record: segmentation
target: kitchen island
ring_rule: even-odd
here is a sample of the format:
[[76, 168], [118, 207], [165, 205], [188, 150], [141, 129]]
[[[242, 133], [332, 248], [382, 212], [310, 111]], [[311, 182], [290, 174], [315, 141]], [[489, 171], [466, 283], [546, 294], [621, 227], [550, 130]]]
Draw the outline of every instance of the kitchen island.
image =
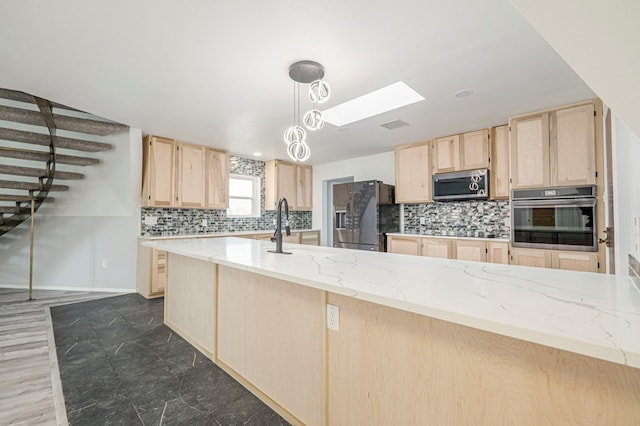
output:
[[[595, 274], [287, 244], [283, 247], [290, 255], [269, 253], [273, 243], [233, 238], [150, 241], [143, 244], [169, 252], [168, 280], [165, 298], [165, 322], [291, 422], [309, 424], [493, 424], [590, 423], [631, 424], [640, 419], [640, 293], [627, 278]], [[327, 330], [326, 303], [339, 307], [338, 330]]]

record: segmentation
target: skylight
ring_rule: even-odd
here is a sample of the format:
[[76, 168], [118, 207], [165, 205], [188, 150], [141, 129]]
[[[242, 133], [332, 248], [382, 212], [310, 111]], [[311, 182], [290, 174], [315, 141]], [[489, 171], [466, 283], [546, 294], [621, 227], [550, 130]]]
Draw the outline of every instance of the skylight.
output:
[[424, 100], [425, 98], [412, 89], [401, 80], [388, 86], [382, 88], [322, 111], [325, 121], [338, 127], [380, 114], [389, 111]]

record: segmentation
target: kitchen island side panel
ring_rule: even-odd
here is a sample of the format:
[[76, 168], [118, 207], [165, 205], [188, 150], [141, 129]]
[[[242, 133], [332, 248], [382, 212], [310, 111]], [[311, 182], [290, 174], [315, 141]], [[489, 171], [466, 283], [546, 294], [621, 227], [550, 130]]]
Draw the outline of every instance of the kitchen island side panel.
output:
[[216, 308], [217, 265], [177, 254], [168, 253], [168, 277], [165, 292], [165, 303], [164, 307], [165, 323], [210, 359], [215, 361]]
[[403, 311], [344, 296], [328, 293], [327, 302], [340, 307], [340, 332], [328, 331], [328, 411], [331, 424], [361, 424], [376, 425], [399, 424], [507, 424], [529, 425], [554, 424], [636, 424], [640, 418], [640, 369], [625, 366], [541, 345]]
[[[326, 394], [325, 375], [325, 292], [293, 283], [233, 268], [219, 265], [217, 362], [225, 369], [230, 368], [284, 410], [271, 406], [295, 424], [297, 420], [306, 425], [325, 425]], [[286, 413], [293, 415], [296, 419], [291, 419]]]

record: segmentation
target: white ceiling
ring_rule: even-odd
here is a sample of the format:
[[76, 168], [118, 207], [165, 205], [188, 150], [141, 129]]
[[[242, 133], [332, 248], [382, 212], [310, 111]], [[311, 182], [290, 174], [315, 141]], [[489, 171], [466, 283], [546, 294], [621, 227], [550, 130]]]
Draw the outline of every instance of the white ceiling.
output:
[[[425, 101], [339, 128], [330, 125], [308, 136], [314, 164], [390, 151], [395, 145], [506, 123], [508, 116], [595, 97], [592, 91], [506, 0], [398, 0], [391, 2], [365, 0], [173, 1], [168, 0], [110, 1], [62, 0], [50, 1], [24, 0], [0, 3], [0, 87], [21, 90], [142, 129], [146, 133], [228, 149], [233, 153], [249, 156], [255, 151], [264, 152], [264, 158], [287, 158], [282, 133], [293, 121], [293, 83], [288, 76], [288, 66], [299, 59], [313, 59], [323, 64], [333, 93], [327, 108], [401, 79], [425, 97]], [[411, 125], [391, 131], [379, 125], [399, 118]], [[474, 96], [459, 99], [452, 95], [460, 89], [474, 89]]]

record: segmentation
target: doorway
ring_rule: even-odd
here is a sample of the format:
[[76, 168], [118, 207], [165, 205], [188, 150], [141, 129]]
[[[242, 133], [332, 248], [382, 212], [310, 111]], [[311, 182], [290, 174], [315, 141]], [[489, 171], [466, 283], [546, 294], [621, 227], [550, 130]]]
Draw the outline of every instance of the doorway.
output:
[[322, 212], [323, 210], [322, 219], [322, 234], [321, 239], [324, 246], [333, 247], [333, 186], [337, 184], [345, 183], [354, 181], [354, 176], [349, 177], [345, 177], [327, 180], [323, 180]]

